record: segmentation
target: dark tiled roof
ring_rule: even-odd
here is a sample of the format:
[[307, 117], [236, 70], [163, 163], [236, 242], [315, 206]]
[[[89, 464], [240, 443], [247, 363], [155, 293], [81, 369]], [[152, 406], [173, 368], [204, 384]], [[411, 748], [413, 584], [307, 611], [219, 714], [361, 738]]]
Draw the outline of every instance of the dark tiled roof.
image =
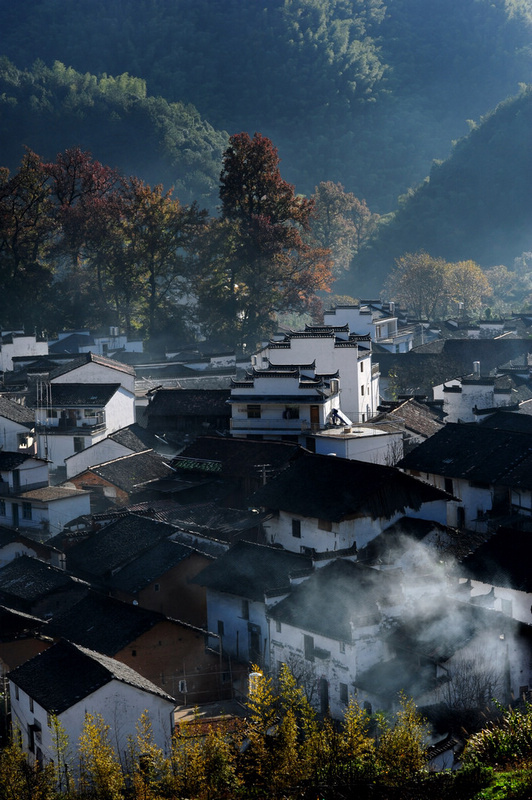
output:
[[113, 484], [124, 491], [130, 493], [136, 488], [141, 487], [147, 483], [172, 476], [175, 472], [162, 457], [150, 450], [137, 453], [133, 453], [102, 464], [90, 467], [88, 471]]
[[0, 397], [0, 416], [11, 421], [18, 423], [26, 427], [33, 427], [35, 423], [35, 415], [34, 410], [20, 404], [5, 397]]
[[47, 503], [59, 500], [69, 499], [80, 496], [86, 495], [87, 491], [61, 486], [47, 486], [27, 491], [22, 491], [18, 493], [18, 497], [29, 501], [33, 500], [39, 502]]
[[90, 333], [71, 333], [70, 335], [62, 337], [61, 339], [49, 345], [49, 353], [71, 353], [75, 354], [79, 353], [80, 346], [84, 347], [94, 345], [94, 339]]
[[104, 655], [62, 640], [9, 673], [9, 678], [48, 712], [60, 714], [104, 686], [114, 680], [174, 702], [172, 698], [152, 683], [127, 666]]
[[507, 430], [499, 430], [475, 424], [467, 424], [447, 423], [440, 431], [417, 447], [397, 464], [402, 469], [415, 470], [422, 473], [429, 473], [491, 484], [511, 485], [509, 478], [510, 472], [514, 471], [514, 480], [525, 481], [532, 489], [532, 473], [529, 469], [532, 458], [532, 436]]
[[265, 590], [279, 588], [289, 585], [289, 576], [293, 571], [311, 568], [313, 560], [309, 557], [276, 548], [245, 542], [239, 542], [203, 570], [193, 581], [210, 589], [254, 600], [263, 600]]
[[527, 413], [513, 412], [502, 410], [497, 410], [492, 414], [482, 419], [480, 423], [482, 427], [495, 428], [501, 430], [511, 431], [532, 434], [532, 415]]
[[392, 369], [396, 371], [399, 390], [403, 392], [422, 390], [431, 397], [431, 386], [471, 373], [473, 362], [480, 361], [482, 373], [485, 374], [510, 360], [532, 351], [532, 343], [530, 339], [459, 339], [437, 340], [415, 348], [405, 354], [379, 353], [378, 359], [382, 375], [388, 375]]
[[501, 528], [487, 541], [463, 561], [463, 566], [468, 576], [478, 581], [500, 587], [510, 588], [528, 593], [532, 592], [532, 573], [530, 567], [532, 560], [532, 533], [509, 528]]
[[[395, 418], [404, 423], [405, 428], [420, 436], [428, 438], [438, 431], [444, 424], [439, 413], [427, 406], [411, 398], [400, 403], [394, 404], [394, 407], [383, 409], [386, 418], [390, 417]], [[378, 422], [380, 417], [378, 416], [372, 421]]]
[[62, 638], [109, 656], [114, 656], [136, 639], [167, 618], [162, 614], [91, 591], [87, 596], [78, 602], [67, 611], [57, 615], [48, 623], [47, 633], [55, 638]]
[[336, 640], [350, 642], [352, 638], [351, 622], [358, 626], [377, 624], [381, 618], [377, 600], [391, 596], [397, 588], [395, 575], [343, 559], [338, 559], [317, 570], [308, 578], [292, 588], [289, 595], [267, 611], [269, 616], [281, 622]]
[[100, 408], [106, 405], [113, 396], [120, 388], [120, 383], [107, 384], [97, 383], [55, 383], [51, 385], [51, 400], [50, 405], [53, 407], [70, 407], [74, 406], [87, 407], [95, 407]]
[[15, 469], [28, 460], [33, 458], [32, 456], [23, 453], [10, 451], [0, 450], [0, 471], [10, 471]]
[[230, 396], [230, 389], [205, 389], [201, 390], [173, 389], [160, 389], [152, 397], [146, 411], [148, 416], [172, 416], [176, 415], [183, 416], [230, 416], [230, 407], [226, 402]]
[[[180, 459], [196, 459], [220, 462], [222, 466], [222, 473], [227, 476], [247, 477], [252, 475], [256, 476], [258, 468], [267, 464], [268, 470], [277, 471], [284, 469], [291, 462], [306, 452], [301, 446], [287, 442], [263, 441], [257, 441], [228, 437], [205, 436], [198, 438], [180, 453]], [[180, 465], [179, 458], [172, 464], [178, 469]], [[201, 471], [201, 464], [197, 469]]]
[[109, 577], [118, 569], [148, 550], [161, 540], [170, 536], [173, 531], [172, 527], [164, 523], [131, 514], [116, 520], [90, 536], [83, 541], [69, 548], [67, 554], [67, 562], [73, 571], [102, 578], [105, 576]]
[[50, 379], [53, 380], [69, 372], [92, 362], [93, 363], [112, 368], [123, 373], [134, 376], [135, 372], [134, 368], [112, 359], [89, 352], [80, 355], [62, 366], [56, 368], [50, 374]]
[[144, 553], [133, 561], [129, 563], [117, 572], [110, 581], [110, 585], [117, 589], [131, 594], [135, 594], [195, 553], [194, 548], [171, 540], [163, 540], [156, 543], [149, 551]]
[[134, 452], [141, 452], [147, 449], [154, 449], [159, 441], [156, 436], [135, 422], [131, 425], [109, 434], [109, 438]]
[[52, 566], [44, 562], [26, 555], [16, 558], [0, 569], [0, 594], [6, 597], [11, 597], [26, 602], [32, 603], [51, 592], [65, 589], [75, 585], [79, 585], [79, 580], [61, 569]]
[[201, 503], [182, 505], [173, 504], [165, 515], [165, 519], [172, 524], [189, 531], [221, 539], [226, 539], [236, 532], [247, 531], [258, 526], [264, 517], [252, 511], [223, 507], [213, 501], [212, 503]]
[[419, 509], [423, 503], [447, 498], [445, 494], [423, 482], [412, 479], [395, 468], [329, 456], [307, 454], [298, 460], [287, 470], [258, 490], [248, 501], [251, 505], [280, 510], [308, 517], [319, 518], [337, 522], [356, 514], [364, 514], [376, 519], [381, 517], [388, 518], [399, 512], [405, 512], [407, 508]]

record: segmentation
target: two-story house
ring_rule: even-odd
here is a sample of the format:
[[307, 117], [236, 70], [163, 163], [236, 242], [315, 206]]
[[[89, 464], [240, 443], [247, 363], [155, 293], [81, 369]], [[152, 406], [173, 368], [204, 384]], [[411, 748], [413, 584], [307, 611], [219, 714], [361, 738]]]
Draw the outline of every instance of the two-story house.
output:
[[172, 735], [174, 698], [131, 668], [112, 658], [66, 641], [61, 641], [8, 673], [10, 701], [13, 727], [20, 731], [23, 751], [28, 755], [31, 763], [37, 762], [43, 766], [57, 758], [52, 718], [56, 715], [67, 740], [72, 760], [68, 765], [69, 772], [74, 776], [78, 773], [77, 747], [85, 722], [86, 714], [101, 716], [112, 729], [110, 740], [119, 758], [126, 758], [128, 753], [128, 739], [144, 712], [149, 713], [154, 743], [166, 752]]
[[448, 524], [454, 527], [485, 531], [502, 521], [508, 525], [508, 517], [514, 514], [530, 516], [532, 512], [532, 482], [531, 459], [532, 435], [526, 432], [497, 429], [482, 425], [447, 423], [443, 428], [408, 454], [397, 465], [406, 472], [448, 492], [454, 498], [448, 505]]
[[296, 552], [317, 553], [363, 547], [383, 530], [404, 515], [445, 523], [448, 495], [443, 491], [411, 477], [392, 467], [322, 455], [308, 454], [299, 459], [288, 469], [259, 489], [249, 500], [250, 505], [261, 507], [270, 512], [270, 517], [264, 524], [267, 541]]
[[266, 615], [265, 591], [289, 585], [290, 573], [309, 569], [313, 565], [310, 557], [263, 545], [241, 541], [211, 563], [194, 578], [194, 582], [205, 587], [207, 603], [207, 628], [218, 635], [219, 640], [211, 639], [210, 644], [213, 648], [221, 645], [222, 651], [229, 654], [236, 660], [253, 663], [268, 668], [270, 645]]
[[252, 368], [244, 380], [232, 379], [229, 403], [231, 407], [231, 435], [244, 437], [289, 440], [305, 445], [311, 433], [324, 428], [338, 418], [338, 424], [349, 424], [349, 420], [340, 410], [340, 386], [337, 372], [325, 375], [316, 373], [315, 363], [304, 365], [270, 365], [265, 369]]
[[340, 405], [348, 418], [356, 423], [367, 421], [376, 412], [379, 401], [379, 366], [372, 363], [371, 340], [369, 334], [359, 335], [351, 332], [348, 324], [338, 325], [308, 326], [302, 331], [293, 331], [285, 335], [280, 339], [271, 340], [261, 351], [252, 357], [252, 366], [258, 369], [267, 369], [270, 364], [288, 366], [292, 365], [313, 364], [317, 373], [326, 374], [338, 373], [341, 394]]
[[66, 486], [50, 486], [47, 460], [18, 452], [0, 451], [0, 524], [22, 529], [44, 541], [62, 530], [63, 526], [72, 520], [90, 512], [89, 493]]
[[369, 334], [372, 342], [392, 353], [405, 353], [413, 348], [414, 330], [411, 326], [399, 326], [394, 303], [389, 303], [386, 307], [382, 304], [363, 300], [360, 304], [340, 305], [324, 312], [324, 325], [342, 325], [347, 323], [350, 329], [358, 334]]

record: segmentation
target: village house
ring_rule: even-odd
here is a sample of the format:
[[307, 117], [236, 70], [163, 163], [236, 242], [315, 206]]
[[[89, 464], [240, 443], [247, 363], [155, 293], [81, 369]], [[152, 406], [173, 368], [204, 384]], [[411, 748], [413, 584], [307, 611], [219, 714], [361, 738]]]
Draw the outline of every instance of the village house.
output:
[[194, 578], [194, 582], [206, 588], [207, 604], [207, 628], [217, 634], [218, 640], [211, 638], [210, 647], [221, 647], [222, 651], [238, 661], [256, 664], [268, 669], [270, 665], [270, 645], [266, 615], [265, 591], [289, 585], [290, 573], [311, 568], [312, 562], [309, 557], [272, 547], [246, 542], [239, 542], [203, 570]]
[[0, 448], [9, 451], [21, 451], [34, 456], [37, 452], [37, 445], [35, 433], [35, 414], [33, 410], [20, 403], [6, 397], [0, 397]]
[[314, 704], [324, 715], [329, 711], [334, 718], [342, 718], [350, 699], [355, 697], [354, 688], [357, 674], [378, 663], [385, 657], [387, 650], [380, 630], [383, 618], [395, 615], [403, 595], [396, 574], [374, 570], [347, 559], [337, 558], [319, 567], [309, 576], [293, 576], [288, 587], [280, 587], [278, 591], [268, 593], [267, 615], [269, 619], [272, 669], [277, 673], [284, 662], [304, 684], [307, 694], [311, 696]]
[[471, 602], [492, 608], [528, 625], [532, 625], [532, 577], [530, 573], [530, 562], [532, 551], [530, 527], [521, 528], [501, 527], [485, 542], [464, 559], [460, 569], [462, 594], [469, 595]]
[[13, 528], [0, 526], [0, 568], [21, 555], [28, 555], [59, 567], [61, 563], [61, 553], [47, 542], [43, 543], [27, 536]]
[[30, 357], [34, 357], [48, 354], [48, 344], [45, 339], [37, 337], [34, 335], [27, 335], [21, 331], [14, 331], [10, 332], [2, 331], [0, 335], [0, 372], [8, 372], [13, 371], [14, 367], [13, 359], [20, 356]]
[[191, 583], [191, 579], [209, 563], [211, 558], [192, 546], [174, 542], [164, 543], [171, 539], [176, 531], [173, 526], [149, 518], [132, 514], [126, 514], [106, 525], [66, 551], [66, 562], [68, 569], [105, 593], [110, 593], [125, 601], [142, 603], [145, 607], [194, 625], [204, 626], [207, 616], [204, 589]]
[[182, 438], [186, 442], [199, 435], [228, 431], [230, 422], [230, 408], [227, 402], [230, 395], [229, 389], [175, 389], [158, 389], [150, 394], [149, 403], [144, 412], [147, 419], [148, 430], [157, 433], [161, 432]]
[[372, 342], [385, 350], [394, 353], [405, 353], [413, 348], [414, 330], [412, 326], [399, 326], [398, 318], [395, 314], [395, 306], [394, 302], [384, 305], [377, 301], [363, 301], [359, 304], [353, 305], [339, 305], [324, 312], [324, 324], [334, 326], [347, 324], [351, 330], [359, 334], [369, 334]]
[[270, 511], [271, 517], [264, 523], [267, 541], [296, 552], [317, 553], [363, 547], [384, 529], [403, 516], [432, 520], [445, 524], [448, 495], [443, 491], [405, 475], [395, 468], [364, 462], [347, 460], [333, 456], [307, 454], [256, 492], [250, 499], [250, 505]]
[[68, 771], [73, 778], [78, 774], [77, 745], [84, 726], [86, 714], [100, 715], [112, 730], [110, 740], [119, 758], [126, 758], [128, 750], [128, 739], [143, 714], [147, 712], [151, 725], [154, 743], [167, 752], [173, 727], [174, 698], [131, 668], [112, 658], [65, 641], [61, 641], [8, 673], [10, 701], [13, 727], [20, 731], [22, 748], [32, 763], [46, 764], [57, 759], [52, 720], [52, 716], [56, 716], [69, 743], [72, 761], [68, 766]]
[[145, 450], [141, 452], [131, 453], [101, 464], [97, 464], [72, 477], [69, 482], [77, 488], [89, 491], [91, 495], [91, 505], [94, 512], [100, 511], [112, 504], [122, 506], [127, 505], [136, 499], [141, 500], [148, 496], [156, 483], [162, 479], [169, 478], [174, 475], [174, 471], [171, 467], [162, 457], [150, 450]]
[[141, 339], [130, 339], [127, 335], [120, 333], [120, 329], [112, 325], [107, 333], [93, 334], [89, 330], [71, 331], [64, 331], [59, 333], [56, 339], [48, 341], [49, 353], [75, 353], [75, 354], [92, 352], [98, 355], [112, 357], [118, 352], [135, 353], [143, 353], [143, 343]]
[[403, 447], [404, 453], [409, 452], [416, 446], [427, 439], [443, 427], [442, 410], [435, 404], [429, 405], [414, 398], [408, 397], [392, 401], [381, 401], [378, 414], [372, 422], [377, 428], [382, 422], [386, 422], [399, 430], [403, 432]]
[[532, 478], [530, 450], [532, 445], [532, 434], [498, 429], [483, 425], [447, 423], [442, 429], [403, 458], [397, 466], [406, 472], [448, 492], [453, 498], [448, 504], [447, 524], [454, 527], [483, 531], [492, 530], [504, 521], [506, 525], [513, 515], [532, 515]]
[[70, 606], [86, 594], [89, 589], [88, 583], [59, 568], [27, 555], [21, 555], [8, 563], [0, 569], [0, 604], [42, 618], [50, 618], [59, 611]]
[[28, 534], [42, 540], [50, 538], [61, 530], [66, 523], [81, 515], [89, 513], [90, 507], [88, 493], [71, 487], [49, 486], [48, 461], [20, 452], [0, 451], [0, 524], [9, 525], [16, 529], [21, 528]]
[[473, 374], [452, 380], [433, 388], [433, 394], [434, 400], [441, 400], [443, 404], [443, 412], [446, 422], [477, 422], [485, 416], [500, 408], [506, 408], [510, 410], [517, 410], [522, 403], [530, 402], [532, 398], [532, 386], [527, 378], [514, 377], [509, 375], [483, 376], [480, 372], [480, 365], [477, 361]]
[[[247, 497], [265, 482], [288, 467], [293, 461], [301, 456], [305, 451], [298, 443], [283, 441], [247, 439], [238, 437], [200, 436], [184, 448], [171, 462], [172, 466], [181, 480], [193, 480], [197, 488], [193, 496], [198, 502], [215, 498], [224, 505], [247, 508]], [[185, 503], [182, 493], [179, 500]], [[193, 488], [189, 486], [188, 497]], [[202, 486], [205, 490], [200, 494]]]
[[379, 364], [372, 364], [371, 340], [369, 334], [361, 335], [351, 332], [348, 324], [344, 323], [340, 325], [306, 326], [304, 331], [292, 331], [279, 340], [273, 339], [251, 359], [253, 368], [257, 370], [267, 369], [271, 364], [274, 369], [294, 365], [314, 365], [316, 373], [331, 376], [337, 371], [341, 390], [340, 406], [349, 420], [358, 423], [369, 420], [376, 411], [379, 400]]
[[228, 666], [215, 650], [206, 648], [207, 632], [203, 629], [131, 603], [127, 603], [95, 592], [91, 592], [72, 607], [55, 616], [47, 626], [47, 634], [57, 640], [64, 639], [113, 658], [129, 666], [145, 678], [169, 693], [180, 703], [192, 703], [209, 702], [230, 696], [231, 686], [228, 680], [223, 681]]
[[6, 674], [36, 655], [42, 652], [53, 644], [53, 640], [46, 634], [47, 621], [41, 618], [4, 605], [0, 605], [0, 680], [4, 683]]
[[340, 410], [340, 386], [337, 372], [324, 375], [316, 371], [315, 363], [304, 365], [270, 365], [264, 369], [253, 368], [243, 380], [231, 380], [231, 396], [229, 401], [231, 409], [231, 434], [235, 437], [274, 439], [297, 442], [302, 445], [313, 447], [310, 434], [324, 428], [329, 424], [349, 424], [350, 420]]
[[156, 450], [157, 445], [162, 443], [159, 439], [136, 423], [134, 423], [111, 433], [105, 438], [65, 459], [66, 475], [67, 480], [93, 466], [114, 460], [120, 457], [149, 450]]

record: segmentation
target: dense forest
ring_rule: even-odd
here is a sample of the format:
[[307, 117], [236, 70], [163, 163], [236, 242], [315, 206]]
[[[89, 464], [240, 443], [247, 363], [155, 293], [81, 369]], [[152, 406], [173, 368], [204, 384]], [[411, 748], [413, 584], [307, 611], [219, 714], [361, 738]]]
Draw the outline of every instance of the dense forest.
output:
[[0, 48], [0, 98], [1, 166], [17, 170], [26, 144], [47, 162], [73, 146], [91, 152], [98, 161], [154, 185], [160, 182], [180, 200], [216, 212], [222, 157], [231, 134], [258, 131], [271, 139], [280, 153], [283, 177], [309, 198], [323, 182], [331, 182], [366, 204], [375, 222], [372, 242], [362, 241], [350, 255], [351, 265], [333, 289], [343, 295], [377, 294], [395, 262], [403, 253], [424, 250], [438, 258], [476, 261], [484, 268], [511, 264], [530, 247], [531, 200], [526, 178], [531, 174], [530, 145], [532, 62], [532, 9], [528, 0], [397, 0], [268, 0], [262, 4], [231, 0], [80, 0], [75, 5], [65, 0], [28, 0], [23, 15], [10, 0], [0, 0], [3, 26]]

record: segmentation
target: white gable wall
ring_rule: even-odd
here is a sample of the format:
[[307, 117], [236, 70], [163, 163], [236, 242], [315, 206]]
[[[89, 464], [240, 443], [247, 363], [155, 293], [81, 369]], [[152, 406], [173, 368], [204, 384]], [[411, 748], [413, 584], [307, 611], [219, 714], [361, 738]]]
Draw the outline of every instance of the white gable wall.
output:
[[[207, 589], [207, 602], [208, 630], [215, 633], [219, 631], [219, 622], [223, 623], [222, 647], [224, 652], [241, 661], [251, 661], [257, 658], [256, 654], [250, 651], [250, 626], [254, 626], [261, 653], [260, 666], [269, 669], [269, 649], [268, 626], [265, 611], [265, 602], [249, 601], [246, 607], [248, 614], [247, 619], [243, 614], [244, 609], [243, 598]], [[212, 647], [217, 649], [219, 640], [213, 637], [210, 643]]]
[[[77, 747], [83, 728], [86, 713], [103, 716], [104, 722], [111, 726], [110, 739], [112, 745], [123, 760], [127, 760], [127, 736], [135, 736], [137, 723], [143, 712], [147, 709], [152, 726], [154, 743], [168, 753], [170, 743], [173, 706], [168, 700], [115, 680], [110, 682], [83, 699], [59, 715], [59, 720], [68, 738], [73, 759], [71, 772], [74, 776], [78, 774]], [[37, 721], [41, 726], [41, 741], [35, 744], [40, 748], [45, 762], [58, 759], [53, 744], [52, 731], [48, 724], [48, 712], [34, 701], [32, 710], [30, 710], [30, 697], [19, 688], [17, 700], [14, 683], [9, 681], [12, 715], [12, 724], [21, 731], [23, 749], [33, 761], [37, 753], [29, 753], [29, 727]]]
[[130, 449], [107, 437], [93, 445], [65, 459], [66, 473], [67, 479], [77, 475], [94, 465], [101, 464], [132, 453]]
[[99, 383], [108, 384], [119, 383], [127, 390], [134, 395], [135, 381], [135, 377], [127, 372], [102, 364], [92, 361], [90, 361], [82, 365], [52, 379], [51, 383], [89, 383]]

